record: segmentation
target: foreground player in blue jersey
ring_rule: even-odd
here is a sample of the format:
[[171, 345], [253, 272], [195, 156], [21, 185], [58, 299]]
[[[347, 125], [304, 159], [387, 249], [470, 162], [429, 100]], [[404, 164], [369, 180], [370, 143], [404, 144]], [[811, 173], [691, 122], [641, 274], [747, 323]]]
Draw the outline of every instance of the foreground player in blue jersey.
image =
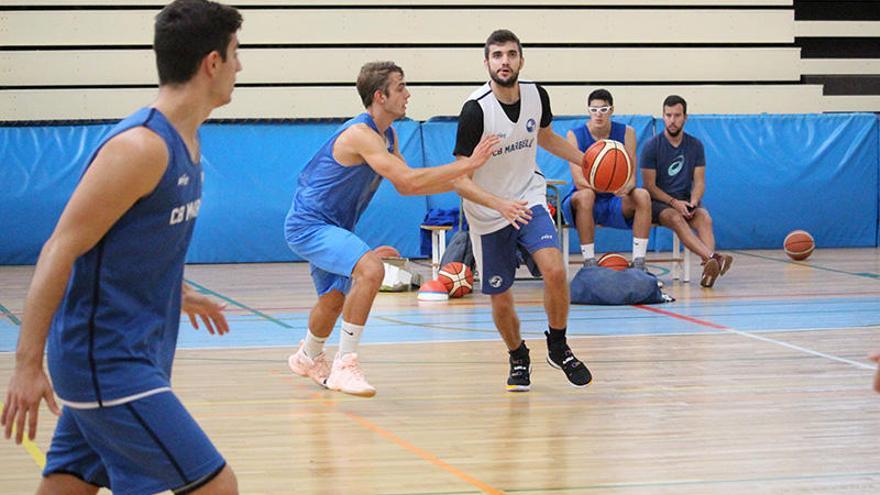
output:
[[[235, 9], [205, 0], [176, 0], [156, 16], [154, 44], [160, 83], [158, 100], [121, 121], [103, 140], [91, 158], [52, 235], [42, 249], [27, 297], [15, 365], [1, 419], [8, 439], [16, 426], [16, 442], [21, 443], [24, 430], [35, 437], [39, 402], [44, 398], [53, 412], [60, 413], [53, 397], [53, 386], [63, 407], [47, 457], [39, 494], [95, 494], [102, 485], [117, 493], [155, 493], [171, 490], [177, 493], [236, 494], [238, 486], [233, 472], [171, 390], [170, 379], [181, 310], [187, 313], [195, 327], [200, 317], [210, 333], [226, 334], [228, 327], [221, 306], [183, 285], [184, 260], [199, 209], [203, 176], [198, 129], [214, 108], [229, 103], [239, 65], [237, 33], [243, 19]], [[51, 386], [43, 370], [43, 352], [48, 340], [48, 368], [53, 382]]]
[[[403, 70], [392, 62], [373, 62], [362, 66], [357, 82], [357, 88], [366, 111], [342, 125], [304, 168], [299, 177], [296, 191], [285, 224], [286, 239], [293, 252], [310, 262], [311, 273], [319, 298], [309, 317], [307, 336], [297, 351], [287, 362], [294, 373], [311, 378], [322, 386], [358, 396], [371, 397], [377, 391], [367, 381], [360, 367], [356, 352], [360, 337], [384, 275], [383, 262], [353, 231], [358, 220], [372, 198], [382, 178], [387, 178], [402, 195], [432, 194], [452, 190], [452, 180], [483, 166], [500, 140], [495, 135], [482, 140], [469, 159], [438, 167], [415, 169], [408, 167], [400, 152], [396, 133], [391, 123], [404, 116], [410, 94], [405, 83]], [[343, 318], [340, 345], [332, 366], [324, 353], [324, 345], [341, 313]]]

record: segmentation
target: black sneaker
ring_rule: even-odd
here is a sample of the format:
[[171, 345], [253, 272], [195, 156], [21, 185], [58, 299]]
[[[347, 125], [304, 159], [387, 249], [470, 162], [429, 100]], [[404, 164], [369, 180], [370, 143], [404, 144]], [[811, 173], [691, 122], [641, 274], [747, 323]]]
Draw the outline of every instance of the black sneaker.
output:
[[509, 377], [507, 381], [507, 391], [512, 392], [526, 392], [530, 390], [530, 359], [527, 353], [524, 357], [515, 358], [512, 354], [509, 359], [510, 365], [510, 370]]
[[590, 383], [592, 379], [591, 373], [584, 363], [583, 363], [576, 358], [565, 340], [551, 344], [549, 331], [544, 333], [547, 338], [548, 350], [547, 362], [553, 368], [562, 370], [571, 385], [575, 387], [584, 387]]

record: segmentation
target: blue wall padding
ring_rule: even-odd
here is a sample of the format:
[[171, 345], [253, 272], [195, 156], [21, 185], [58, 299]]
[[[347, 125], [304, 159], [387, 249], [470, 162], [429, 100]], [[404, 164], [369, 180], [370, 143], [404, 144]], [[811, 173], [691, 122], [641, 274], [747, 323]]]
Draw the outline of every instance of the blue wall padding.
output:
[[[880, 172], [880, 121], [872, 114], [819, 115], [691, 116], [685, 129], [702, 140], [706, 146], [708, 189], [705, 201], [714, 218], [720, 249], [779, 248], [786, 233], [798, 227], [812, 232], [820, 247], [877, 246], [880, 241]], [[284, 123], [207, 124], [201, 134], [206, 173], [204, 197], [189, 258], [190, 262], [251, 262], [296, 260], [284, 242], [283, 225], [300, 170], [338, 126], [340, 122], [288, 122]], [[33, 263], [73, 190], [90, 153], [112, 125], [93, 125], [0, 127], [0, 226], [4, 237], [0, 245], [0, 265]], [[369, 245], [393, 244], [405, 256], [419, 256], [419, 226], [428, 208], [456, 208], [459, 200], [454, 193], [422, 197], [401, 197], [386, 179], [356, 230]], [[423, 123], [403, 121], [396, 123], [403, 154], [412, 167], [434, 166], [452, 161], [456, 124], [454, 120], [433, 120]], [[597, 251], [629, 251], [631, 233], [605, 228], [597, 231]], [[634, 127], [641, 145], [654, 132], [662, 132], [663, 122], [647, 116], [614, 117]], [[569, 178], [567, 163], [539, 150], [538, 164], [549, 178]], [[583, 122], [583, 117], [557, 117], [553, 128], [562, 135], [570, 128]], [[666, 229], [659, 229], [659, 246], [668, 248], [670, 235]], [[570, 248], [577, 252], [574, 234]]]
[[[298, 174], [338, 127], [340, 122], [303, 122], [282, 124], [207, 124], [203, 129], [203, 154], [206, 160], [206, 179], [201, 210], [187, 261], [199, 263], [238, 261], [262, 262], [300, 260], [288, 247], [284, 238], [283, 226], [296, 186]], [[388, 180], [383, 181], [370, 206], [364, 213], [355, 232], [370, 246], [393, 245], [405, 256], [418, 256], [418, 225], [424, 214], [424, 197], [400, 197]], [[422, 166], [422, 145], [418, 122], [406, 120], [395, 123], [401, 152], [412, 166]]]
[[[717, 243], [720, 248], [780, 248], [786, 234], [795, 229], [803, 229], [812, 233], [819, 247], [858, 247], [877, 246], [878, 186], [877, 118], [869, 114], [826, 115], [691, 116], [685, 129], [705, 143], [707, 187], [705, 203], [713, 217]], [[662, 132], [662, 119], [658, 123], [658, 132]]]
[[83, 170], [83, 165], [93, 152], [100, 139], [110, 131], [113, 125], [76, 125], [72, 126], [24, 127], [0, 127], [0, 209], [0, 264], [29, 264], [35, 262], [40, 250], [54, 228]]

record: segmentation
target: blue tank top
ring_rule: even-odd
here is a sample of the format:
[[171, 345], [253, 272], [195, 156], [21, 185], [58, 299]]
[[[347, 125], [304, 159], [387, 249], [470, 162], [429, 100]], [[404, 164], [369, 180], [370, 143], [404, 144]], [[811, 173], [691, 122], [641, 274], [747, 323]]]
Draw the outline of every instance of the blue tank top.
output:
[[[363, 113], [344, 123], [323, 146], [300, 173], [296, 191], [285, 222], [285, 231], [289, 232], [300, 227], [317, 224], [330, 224], [352, 231], [361, 215], [374, 195], [382, 178], [366, 163], [350, 166], [343, 166], [333, 158], [333, 147], [340, 134], [351, 126], [358, 124], [366, 124], [379, 134], [379, 130], [369, 113]], [[384, 133], [389, 152], [394, 152], [394, 135], [390, 126]]]
[[[590, 133], [586, 125], [579, 125], [571, 129], [577, 140], [578, 146], [581, 152], [585, 152], [596, 141]], [[612, 121], [609, 139], [617, 141], [621, 143], [625, 143], [626, 129], [626, 125]], [[606, 193], [596, 192], [597, 198], [606, 198], [613, 197], [614, 193]], [[573, 180], [570, 187], [575, 188]]]
[[89, 408], [117, 405], [170, 386], [171, 370], [181, 316], [181, 288], [185, 258], [200, 205], [202, 182], [202, 167], [192, 161], [184, 141], [164, 116], [155, 108], [143, 108], [117, 124], [103, 140], [87, 162], [89, 166], [101, 148], [109, 139], [131, 128], [142, 126], [152, 130], [166, 142], [169, 154], [168, 165], [156, 188], [126, 211], [95, 246], [76, 260], [64, 297], [53, 319], [48, 340], [48, 365], [56, 393], [68, 406]]

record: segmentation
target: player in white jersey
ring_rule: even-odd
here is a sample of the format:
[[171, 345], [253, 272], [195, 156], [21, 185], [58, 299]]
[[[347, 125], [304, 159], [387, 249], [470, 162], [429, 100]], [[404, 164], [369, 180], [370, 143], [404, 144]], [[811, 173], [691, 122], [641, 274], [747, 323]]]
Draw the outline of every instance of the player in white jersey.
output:
[[491, 295], [494, 322], [509, 350], [510, 372], [506, 389], [516, 392], [528, 391], [530, 387], [530, 352], [523, 341], [511, 291], [516, 268], [516, 250], [522, 248], [529, 252], [541, 271], [544, 281], [544, 304], [550, 326], [546, 332], [549, 365], [563, 371], [571, 384], [577, 387], [584, 387], [593, 379], [586, 366], [574, 356], [566, 341], [569, 295], [568, 282], [555, 229], [546, 207], [546, 182], [536, 163], [537, 145], [566, 161], [580, 163], [583, 154], [551, 129], [552, 116], [547, 92], [536, 83], [518, 81], [523, 62], [521, 43], [513, 32], [498, 29], [489, 36], [484, 47], [485, 62], [491, 80], [471, 95], [461, 110], [454, 154], [460, 158], [470, 156], [483, 135], [497, 135], [503, 140], [489, 161], [480, 169], [456, 181], [456, 190], [464, 199], [463, 207], [471, 230], [471, 238], [483, 293]]

